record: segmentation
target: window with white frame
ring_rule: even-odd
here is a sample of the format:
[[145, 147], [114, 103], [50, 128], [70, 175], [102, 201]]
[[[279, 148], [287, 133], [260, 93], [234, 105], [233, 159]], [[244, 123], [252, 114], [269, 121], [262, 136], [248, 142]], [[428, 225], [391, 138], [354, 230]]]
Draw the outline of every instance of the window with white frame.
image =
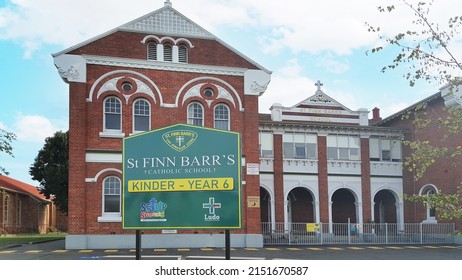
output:
[[222, 104], [219, 104], [215, 107], [214, 112], [214, 127], [218, 129], [229, 130], [230, 128], [230, 124], [229, 109], [226, 105]]
[[203, 126], [204, 124], [204, 117], [203, 110], [204, 112], [202, 105], [196, 102], [192, 102], [194, 103], [189, 104], [187, 111], [188, 117], [188, 124], [190, 124], [198, 126]]
[[[428, 197], [437, 194], [438, 192], [437, 188], [433, 185], [431, 184], [427, 184], [420, 189], [419, 194], [421, 196], [426, 196]], [[428, 204], [426, 206], [426, 218], [425, 222], [427, 222], [431, 223], [436, 222], [436, 210]]]
[[173, 61], [173, 46], [170, 44], [165, 44], [163, 45], [164, 57], [164, 61], [169, 61], [169, 62]]
[[120, 215], [121, 211], [121, 182], [119, 178], [114, 176], [110, 176], [105, 178], [103, 182], [103, 215]]
[[260, 131], [259, 135], [259, 139], [260, 155], [263, 158], [272, 158], [274, 157], [273, 146], [273, 133], [271, 132]]
[[182, 44], [181, 46], [180, 44], [178, 48], [179, 62], [183, 63], [187, 63], [188, 61], [188, 49], [186, 45]]
[[358, 136], [338, 135], [327, 135], [327, 154], [329, 160], [360, 160], [360, 139]]
[[147, 59], [150, 60], [157, 60], [157, 43], [155, 42], [149, 42], [147, 45]]
[[104, 104], [104, 130], [106, 131], [121, 132], [122, 122], [122, 114], [121, 101], [117, 98], [112, 96], [105, 99]]
[[133, 110], [133, 127], [134, 133], [148, 131], [150, 130], [150, 105], [148, 101], [144, 99], [139, 99], [134, 102]]
[[375, 138], [371, 137], [369, 140], [370, 156], [370, 161], [389, 161], [398, 162], [402, 161], [401, 148], [401, 141], [396, 139]]
[[302, 133], [286, 132], [283, 135], [283, 146], [284, 158], [309, 159], [317, 159], [317, 134]]

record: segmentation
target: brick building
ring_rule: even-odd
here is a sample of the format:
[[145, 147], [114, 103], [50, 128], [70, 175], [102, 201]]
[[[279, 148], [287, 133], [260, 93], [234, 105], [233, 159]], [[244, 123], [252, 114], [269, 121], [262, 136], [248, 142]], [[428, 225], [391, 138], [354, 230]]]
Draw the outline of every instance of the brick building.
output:
[[[103, 34], [53, 55], [58, 72], [69, 87], [70, 104], [69, 121], [69, 234], [66, 240], [66, 249], [98, 248], [133, 248], [135, 243], [134, 231], [122, 229], [121, 200], [122, 176], [122, 139], [130, 135], [180, 123], [230, 130], [241, 133], [243, 162], [242, 203], [243, 229], [232, 231], [232, 246], [258, 247], [263, 245], [263, 233], [272, 230], [280, 223], [286, 231], [295, 223], [392, 223], [397, 225], [397, 230], [402, 229], [405, 222], [423, 222], [424, 217], [403, 201], [403, 193], [411, 193], [409, 178], [403, 177], [401, 141], [409, 136], [410, 127], [401, 123], [394, 116], [380, 122], [379, 110], [375, 107], [371, 121], [367, 109], [351, 110], [324, 93], [320, 81], [314, 95], [291, 107], [275, 104], [271, 108], [271, 114], [258, 114], [258, 97], [263, 94], [270, 80], [271, 72], [225, 43], [177, 11], [166, 1], [164, 7]], [[165, 232], [144, 230], [142, 247], [211, 247], [224, 245], [222, 231], [189, 231]], [[259, 197], [259, 208], [247, 203], [255, 203], [255, 197]], [[336, 231], [330, 226], [329, 232]]]
[[405, 131], [398, 128], [381, 127], [369, 125], [368, 109], [352, 111], [323, 92], [321, 88], [322, 84], [318, 81], [318, 88], [314, 95], [291, 107], [285, 107], [280, 104], [273, 104], [270, 115], [260, 115], [260, 130], [261, 158], [260, 162], [261, 206], [262, 222], [268, 222], [272, 229], [278, 224], [283, 223], [286, 230], [293, 223], [371, 223], [395, 223], [402, 227], [404, 222], [401, 142]]
[[[448, 114], [446, 108], [462, 108], [462, 102], [461, 95], [462, 89], [449, 86], [444, 86], [438, 92], [422, 100], [411, 106], [384, 119], [377, 123], [378, 126], [382, 126], [400, 128], [405, 130], [405, 140], [412, 141], [428, 141], [432, 146], [439, 147], [453, 147], [462, 146], [462, 140], [459, 133], [453, 134], [447, 139], [443, 136], [447, 134], [446, 128], [433, 124], [423, 129], [418, 129], [414, 123], [415, 118], [413, 113], [418, 108], [424, 108], [417, 110], [418, 117], [423, 120], [430, 118], [433, 120], [444, 119]], [[452, 194], [457, 192], [457, 187], [462, 183], [462, 175], [460, 171], [461, 156], [455, 157], [444, 157], [437, 159], [435, 163], [431, 165], [419, 180], [415, 180], [415, 174], [403, 169], [404, 191], [405, 194], [429, 195], [442, 191], [443, 193]], [[405, 221], [411, 223], [431, 223], [446, 222], [439, 218], [437, 213], [434, 210], [419, 204], [409, 202], [405, 202]], [[406, 145], [403, 149], [403, 158], [409, 156], [411, 152]], [[456, 221], [456, 229], [460, 230], [462, 226], [462, 221]], [[409, 118], [401, 118], [405, 115], [410, 113]], [[425, 107], [420, 106], [425, 103]]]
[[56, 230], [67, 231], [67, 221], [64, 215], [60, 214], [53, 202], [40, 193], [38, 189], [33, 186], [14, 179], [4, 175], [0, 175], [0, 234], [7, 234], [30, 233], [45, 233]]
[[[270, 79], [269, 71], [222, 41], [171, 7], [170, 1], [166, 1], [164, 7], [94, 38], [53, 55], [59, 74], [69, 85], [70, 106], [69, 121], [69, 234], [66, 240], [66, 248], [132, 248], [134, 244], [134, 231], [123, 230], [121, 226], [120, 194], [122, 175], [122, 138], [137, 133], [180, 123], [185, 123], [236, 131], [242, 134], [242, 154], [247, 163], [259, 164], [258, 131], [258, 97], [265, 91]], [[259, 208], [248, 208], [245, 201], [250, 196], [260, 196], [259, 175], [248, 175], [243, 171], [243, 229], [232, 232], [233, 246], [262, 246]], [[164, 246], [222, 246], [224, 241], [221, 232], [190, 231], [167, 234], [150, 235], [156, 231], [145, 231], [143, 237], [143, 247]]]

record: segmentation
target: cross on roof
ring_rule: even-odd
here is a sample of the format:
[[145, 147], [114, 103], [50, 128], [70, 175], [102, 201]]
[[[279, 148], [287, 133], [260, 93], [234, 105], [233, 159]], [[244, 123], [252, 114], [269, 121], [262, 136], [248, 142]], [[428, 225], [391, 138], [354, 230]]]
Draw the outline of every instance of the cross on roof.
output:
[[321, 91], [321, 86], [323, 86], [323, 82], [322, 84], [319, 80], [314, 84], [317, 86], [317, 91]]
[[167, 0], [164, 2], [164, 6], [172, 6], [172, 4], [170, 0]]

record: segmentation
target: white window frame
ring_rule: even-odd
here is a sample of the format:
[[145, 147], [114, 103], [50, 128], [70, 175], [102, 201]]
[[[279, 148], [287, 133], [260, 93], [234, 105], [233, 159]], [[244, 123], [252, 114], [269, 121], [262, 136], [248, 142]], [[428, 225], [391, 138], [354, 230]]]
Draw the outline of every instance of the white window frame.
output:
[[[230, 130], [230, 110], [228, 106], [226, 104], [220, 103], [221, 104], [217, 104], [214, 109], [214, 128], [226, 130]], [[219, 108], [223, 108], [226, 110], [227, 118], [218, 118], [217, 115], [217, 111], [215, 111]], [[217, 127], [217, 122], [224, 123], [226, 122], [226, 128]]]
[[274, 137], [273, 132], [269, 131], [260, 131], [259, 134], [259, 145], [260, 157], [263, 158], [274, 158]]
[[178, 62], [183, 63], [188, 63], [189, 57], [189, 51], [188, 47], [184, 44], [180, 44], [178, 47]]
[[[149, 101], [143, 98], [138, 98], [140, 99], [136, 99], [133, 103], [133, 109], [132, 113], [133, 127], [132, 129], [134, 134], [142, 132], [149, 131], [151, 128], [151, 105]], [[148, 117], [148, 125], [147, 130], [136, 130], [136, 121], [137, 117]], [[141, 103], [139, 102], [146, 102], [146, 103], [148, 107], [148, 115], [142, 115], [136, 112], [137, 103]]]
[[[204, 108], [201, 103], [197, 102], [193, 102], [189, 104], [187, 108], [187, 123], [193, 125], [200, 126], [204, 126]], [[196, 114], [195, 108], [192, 107], [198, 105], [201, 110], [201, 117], [198, 117], [194, 114]], [[196, 120], [200, 120], [201, 122], [201, 124], [200, 125], [196, 123]]]
[[158, 59], [158, 54], [157, 47], [158, 43], [153, 41], [152, 41], [147, 44], [147, 60], [157, 61]]
[[[122, 122], [123, 116], [123, 108], [121, 100], [118, 97], [114, 96], [109, 96], [104, 99], [103, 104], [103, 130], [104, 131], [100, 132], [100, 137], [122, 138], [126, 135], [122, 132], [122, 128], [123, 120]], [[119, 124], [120, 129], [110, 129], [106, 128], [107, 126], [106, 114], [110, 112], [106, 112], [106, 102], [110, 99], [114, 99], [118, 101], [120, 106], [120, 113], [118, 113], [119, 117], [120, 117]]]
[[[421, 188], [419, 192], [419, 196], [428, 196], [439, 193], [438, 192], [438, 189], [432, 184], [426, 184]], [[425, 223], [437, 223], [436, 215], [436, 211], [431, 209], [432, 208], [428, 206], [430, 205], [425, 205], [426, 209], [426, 220], [422, 221]], [[435, 211], [433, 215], [432, 212], [432, 211]]]
[[[122, 186], [120, 177], [110, 175], [112, 176], [108, 176], [103, 180], [102, 185], [102, 206], [101, 210], [102, 212], [102, 216], [98, 218], [98, 222], [122, 222], [121, 211], [122, 204], [121, 199]], [[116, 179], [119, 185], [119, 194], [118, 192], [119, 200], [119, 212], [106, 212], [105, 209], [106, 195], [117, 195], [117, 193], [115, 194], [106, 194], [106, 182], [111, 179]]]

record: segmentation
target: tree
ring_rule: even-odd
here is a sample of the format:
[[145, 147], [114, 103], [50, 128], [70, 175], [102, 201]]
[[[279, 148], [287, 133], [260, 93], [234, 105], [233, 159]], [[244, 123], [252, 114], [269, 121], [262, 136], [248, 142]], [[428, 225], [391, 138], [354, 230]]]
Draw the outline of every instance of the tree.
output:
[[[462, 24], [462, 16], [449, 17], [445, 27], [431, 20], [431, 8], [434, 1], [420, 2], [413, 4], [406, 0], [399, 0], [403, 5], [398, 6], [410, 9], [414, 14], [411, 30], [400, 32], [392, 36], [387, 36], [381, 33], [381, 28], [366, 23], [370, 32], [378, 33], [380, 41], [384, 44], [371, 49], [371, 53], [376, 53], [391, 48], [397, 52], [390, 64], [381, 68], [383, 72], [403, 66], [410, 71], [402, 76], [409, 81], [409, 86], [414, 86], [417, 81], [421, 80], [442, 85], [448, 85], [450, 94], [456, 94], [462, 84], [462, 64], [456, 59], [461, 56], [455, 55], [453, 42]], [[415, 173], [415, 180], [420, 179], [431, 165], [435, 164], [437, 159], [448, 157], [454, 158], [462, 154], [462, 146], [436, 146], [426, 140], [415, 140], [403, 142], [412, 150], [411, 155], [406, 158], [403, 165], [406, 170]], [[461, 132], [462, 128], [462, 108], [456, 108], [446, 109], [446, 116], [433, 118], [426, 111], [426, 103], [417, 105], [414, 110], [404, 115], [403, 118], [411, 119], [416, 129], [427, 129], [431, 127], [443, 128], [446, 132], [442, 137], [443, 141]], [[450, 220], [462, 218], [462, 184], [454, 194], [439, 193], [431, 196], [406, 195], [404, 199], [415, 202], [419, 202], [436, 210], [439, 217]], [[378, 7], [379, 13], [392, 13], [396, 11], [395, 4], [384, 7]]]
[[[14, 157], [13, 154], [13, 149], [12, 142], [16, 139], [16, 135], [10, 132], [8, 132], [2, 129], [0, 129], [0, 153], [4, 153], [9, 156]], [[5, 174], [5, 175], [9, 175], [9, 174], [4, 167], [0, 166], [0, 175]]]
[[44, 146], [39, 152], [29, 170], [32, 179], [38, 181], [40, 186], [40, 192], [49, 198], [53, 195], [53, 200], [60, 210], [61, 211], [67, 213], [68, 205], [68, 175], [69, 141], [68, 132], [64, 132], [58, 131], [51, 137], [46, 138]]

